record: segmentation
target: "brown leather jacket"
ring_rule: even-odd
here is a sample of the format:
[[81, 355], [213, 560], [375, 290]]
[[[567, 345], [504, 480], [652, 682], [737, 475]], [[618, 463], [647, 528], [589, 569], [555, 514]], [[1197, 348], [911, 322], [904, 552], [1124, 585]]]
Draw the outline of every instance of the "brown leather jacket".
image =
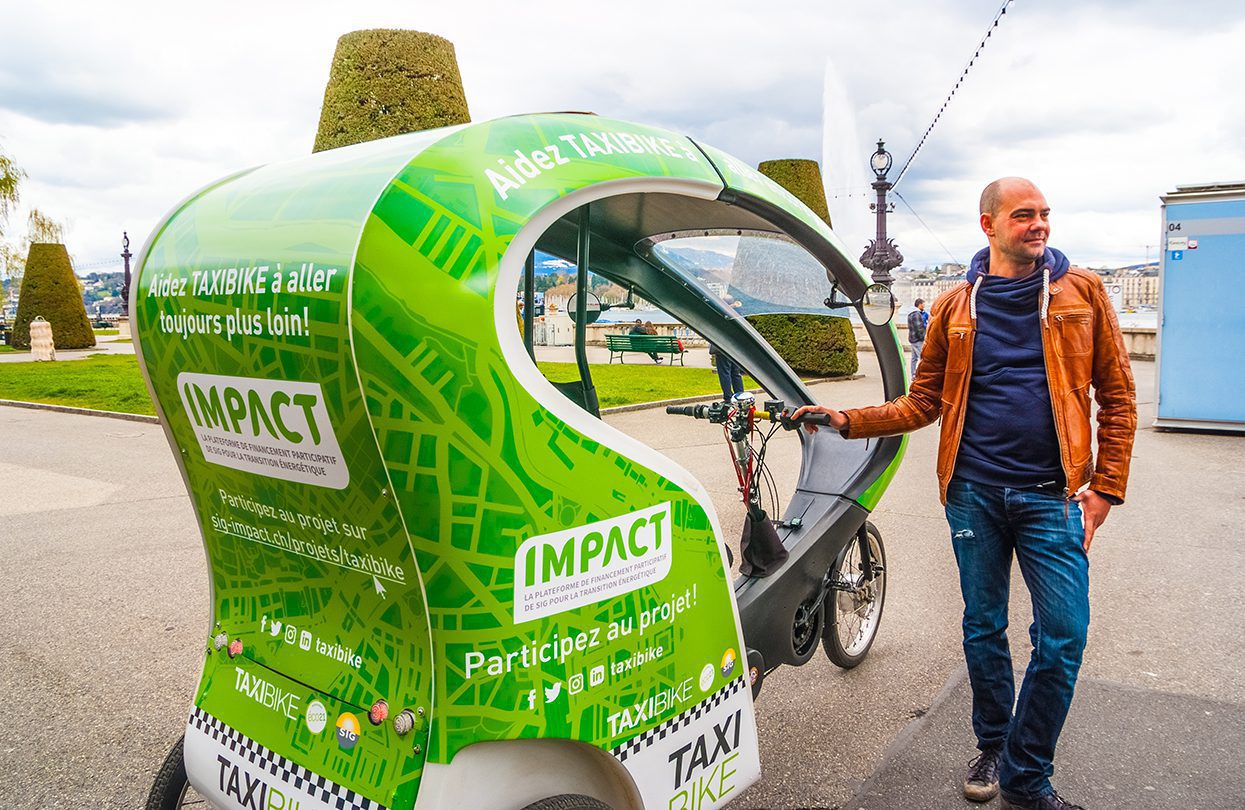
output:
[[[1102, 282], [1096, 274], [1073, 267], [1049, 287], [1049, 300], [1042, 330], [1044, 351], [1054, 419], [1069, 496], [1085, 486], [1123, 502], [1136, 426], [1135, 387], [1118, 323]], [[849, 422], [842, 434], [851, 439], [905, 433], [929, 424], [942, 416], [937, 467], [941, 498], [945, 504], [947, 485], [953, 475], [962, 432], [972, 367], [975, 327], [971, 286], [966, 283], [941, 295], [933, 304], [924, 350], [909, 393], [877, 407], [844, 410]], [[1095, 465], [1091, 440], [1090, 384], [1098, 404], [1098, 457]]]

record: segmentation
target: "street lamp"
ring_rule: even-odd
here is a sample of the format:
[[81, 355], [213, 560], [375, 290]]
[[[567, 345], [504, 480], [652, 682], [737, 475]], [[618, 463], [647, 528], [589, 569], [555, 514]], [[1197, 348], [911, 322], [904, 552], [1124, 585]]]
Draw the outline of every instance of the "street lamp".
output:
[[123, 252], [120, 254], [123, 259], [124, 265], [123, 288], [122, 293], [122, 314], [123, 318], [128, 318], [129, 293], [131, 282], [131, 276], [130, 259], [132, 256], [129, 249], [130, 241], [128, 237], [128, 233], [123, 231]]
[[903, 263], [903, 257], [895, 243], [887, 237], [886, 222], [886, 214], [893, 210], [893, 204], [887, 202], [886, 195], [893, 185], [885, 179], [893, 163], [891, 154], [885, 150], [883, 141], [879, 139], [877, 149], [870, 159], [870, 165], [877, 179], [871, 184], [877, 193], [877, 201], [869, 206], [876, 214], [876, 238], [870, 241], [860, 259], [860, 263], [871, 270], [873, 282], [890, 286], [893, 281], [890, 271]]

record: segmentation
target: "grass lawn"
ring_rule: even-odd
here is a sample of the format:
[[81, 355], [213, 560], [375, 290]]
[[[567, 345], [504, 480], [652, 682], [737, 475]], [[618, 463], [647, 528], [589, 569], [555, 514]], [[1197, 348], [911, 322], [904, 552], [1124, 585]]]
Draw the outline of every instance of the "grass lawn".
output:
[[[134, 355], [98, 355], [79, 360], [36, 363], [6, 363], [0, 367], [0, 399], [45, 403], [139, 414], [155, 414]], [[720, 393], [716, 373], [713, 369], [674, 367], [663, 365], [593, 365], [592, 374], [602, 408], [662, 400]], [[572, 363], [538, 363], [540, 370], [550, 380], [563, 382], [578, 379], [577, 367]], [[750, 377], [744, 377], [746, 388], [758, 387]]]
[[6, 345], [0, 345], [0, 353], [10, 353], [18, 351], [15, 347]]
[[0, 366], [0, 399], [45, 403], [102, 410], [151, 415], [155, 413], [134, 355], [98, 355], [79, 360], [50, 362], [8, 363]]
[[114, 336], [119, 334], [119, 329], [113, 328], [106, 328], [102, 329], [95, 329], [93, 333], [97, 336]]
[[[720, 394], [721, 390], [716, 372], [712, 369], [650, 364], [607, 364], [591, 366], [592, 379], [597, 389], [599, 403], [602, 408], [703, 395]], [[557, 382], [566, 382], [579, 379], [578, 370], [574, 363], [541, 363], [537, 365], [547, 379]], [[744, 376], [745, 389], [755, 389], [759, 385], [750, 377]]]

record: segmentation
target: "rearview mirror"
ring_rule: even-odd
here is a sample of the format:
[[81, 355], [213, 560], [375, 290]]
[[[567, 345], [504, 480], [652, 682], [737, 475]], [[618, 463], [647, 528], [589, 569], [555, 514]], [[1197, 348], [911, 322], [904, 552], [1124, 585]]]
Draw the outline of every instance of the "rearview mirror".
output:
[[[585, 323], [590, 324], [595, 323], [600, 317], [602, 310], [602, 305], [600, 299], [595, 293], [587, 292], [585, 301], [586, 305], [585, 310]], [[576, 293], [570, 297], [567, 306], [568, 314], [572, 321], [578, 325], [577, 318], [578, 311], [577, 304], [578, 294]]]
[[853, 307], [857, 309], [865, 323], [872, 326], [884, 326], [892, 319], [897, 307], [897, 303], [887, 286], [880, 284], [874, 284], [867, 287], [863, 296], [856, 301], [843, 301], [838, 298], [839, 289], [836, 281], [832, 287], [831, 296], [823, 302], [826, 307], [832, 309], [839, 309]]
[[893, 318], [896, 308], [896, 302], [889, 288], [882, 284], [873, 284], [867, 288], [859, 304], [859, 310], [864, 321], [873, 326], [884, 326]]

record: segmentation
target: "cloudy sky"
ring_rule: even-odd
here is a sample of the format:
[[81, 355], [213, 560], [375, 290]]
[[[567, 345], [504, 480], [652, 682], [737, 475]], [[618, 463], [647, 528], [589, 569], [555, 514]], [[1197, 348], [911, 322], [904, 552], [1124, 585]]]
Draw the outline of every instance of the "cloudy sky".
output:
[[[544, 4], [458, 0], [454, 2], [225, 2], [193, 6], [177, 3], [0, 0], [0, 149], [28, 172], [22, 201], [68, 223], [67, 243], [82, 272], [111, 269], [125, 229], [138, 249], [157, 220], [184, 196], [228, 172], [310, 152], [336, 37], [348, 31], [382, 26], [440, 33], [455, 43], [474, 120], [532, 111], [579, 110], [673, 128], [753, 163], [783, 156], [822, 160], [835, 228], [854, 250], [871, 236], [867, 160], [879, 136], [896, 157], [891, 179], [907, 160], [1001, 6], [1002, 0], [833, 0], [785, 3], [703, 2]], [[979, 188], [998, 175], [1021, 174], [1039, 182], [1053, 208], [1053, 242], [1080, 264], [1115, 266], [1157, 257], [1160, 195], [1184, 184], [1245, 179], [1245, 47], [1245, 5], [1225, 0], [1014, 0], [901, 183], [892, 230], [911, 267], [965, 259], [984, 242], [975, 222]], [[9, 217], [8, 235], [24, 228], [24, 209]]]

